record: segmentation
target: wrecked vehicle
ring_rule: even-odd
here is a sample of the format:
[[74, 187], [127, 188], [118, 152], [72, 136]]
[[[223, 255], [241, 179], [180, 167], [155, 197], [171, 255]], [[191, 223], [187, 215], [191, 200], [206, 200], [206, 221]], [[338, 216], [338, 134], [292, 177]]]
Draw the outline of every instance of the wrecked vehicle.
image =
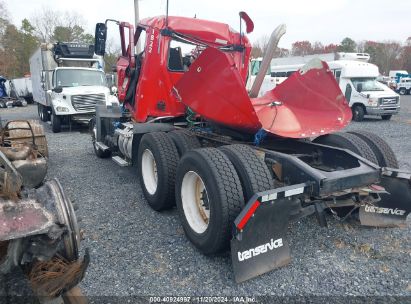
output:
[[11, 274], [18, 266], [23, 270], [31, 284], [33, 290], [36, 295], [52, 299], [60, 295], [64, 295], [75, 287], [82, 279], [88, 264], [89, 258], [87, 253], [83, 260], [79, 259], [80, 232], [73, 205], [64, 192], [61, 185], [57, 179], [53, 179], [44, 181], [47, 171], [48, 148], [43, 128], [38, 121], [16, 120], [9, 121], [1, 128], [0, 135], [0, 275]]
[[[160, 16], [141, 20], [136, 27], [126, 22], [117, 22], [120, 32], [122, 53], [117, 62], [118, 94], [121, 106], [98, 105], [91, 129], [93, 147], [98, 158], [110, 157], [121, 166], [136, 165], [141, 186], [148, 204], [155, 210], [160, 211], [176, 206], [187, 238], [203, 253], [208, 255], [223, 251], [230, 247], [235, 278], [238, 283], [290, 263], [291, 257], [286, 235], [289, 222], [314, 214], [322, 227], [327, 225], [325, 211], [329, 211], [342, 220], [357, 215], [362, 225], [388, 227], [403, 225], [411, 209], [410, 173], [399, 170], [396, 158], [390, 146], [375, 134], [364, 132], [340, 132], [351, 121], [352, 115], [348, 104], [327, 64], [318, 60], [312, 61], [275, 88], [258, 97], [261, 84], [279, 40], [285, 32], [285, 26], [281, 25], [272, 33], [266, 55], [263, 59], [260, 70], [249, 93], [245, 89], [246, 78], [251, 48], [249, 40], [242, 32], [235, 31], [226, 24], [194, 18]], [[104, 55], [108, 21], [96, 25], [96, 54]], [[239, 14], [246, 25], [246, 32], [250, 33], [255, 25], [245, 12]], [[135, 55], [135, 47], [145, 34], [144, 52]]]
[[27, 101], [23, 98], [20, 97], [16, 92], [13, 82], [8, 80], [4, 77], [0, 75], [0, 108], [10, 108], [15, 106], [22, 107], [23, 107], [27, 106]]

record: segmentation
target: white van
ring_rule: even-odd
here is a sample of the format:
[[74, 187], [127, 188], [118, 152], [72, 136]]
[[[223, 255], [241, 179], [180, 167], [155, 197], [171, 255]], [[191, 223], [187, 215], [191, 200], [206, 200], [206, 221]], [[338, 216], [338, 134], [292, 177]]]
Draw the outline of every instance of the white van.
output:
[[396, 81], [396, 75], [399, 74], [410, 74], [405, 70], [392, 70], [390, 71], [389, 72], [389, 76], [392, 81]]
[[[383, 120], [387, 120], [391, 119], [392, 115], [398, 113], [400, 108], [400, 99], [398, 94], [385, 85], [375, 80], [379, 75], [378, 66], [365, 62], [349, 60], [336, 60], [327, 62], [349, 104], [352, 109], [353, 115], [353, 120], [358, 121], [362, 121], [365, 115], [376, 115], [381, 116]], [[271, 78], [269, 82], [273, 84], [269, 90], [273, 88], [302, 67], [303, 64], [271, 66]]]

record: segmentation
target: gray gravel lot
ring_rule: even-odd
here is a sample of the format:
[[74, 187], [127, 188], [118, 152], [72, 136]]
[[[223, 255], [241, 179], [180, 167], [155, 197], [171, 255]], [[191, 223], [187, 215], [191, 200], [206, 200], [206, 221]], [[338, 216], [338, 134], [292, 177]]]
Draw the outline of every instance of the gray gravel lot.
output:
[[[220, 295], [411, 295], [411, 221], [409, 217], [406, 228], [386, 229], [363, 228], [355, 222], [340, 223], [328, 216], [329, 228], [320, 228], [313, 216], [290, 225], [288, 236], [292, 252], [292, 264], [241, 284], [235, 283], [228, 253], [214, 257], [206, 257], [196, 250], [185, 237], [176, 210], [159, 213], [150, 209], [146, 203], [137, 179], [135, 168], [121, 168], [110, 160], [103, 160], [95, 157], [91, 144], [90, 136], [84, 130], [64, 131], [58, 134], [51, 133], [50, 126], [45, 125], [50, 153], [48, 176], [58, 178], [71, 198], [79, 204], [78, 214], [82, 219], [81, 225], [86, 233], [82, 246], [90, 249], [92, 261], [81, 287], [87, 295]], [[347, 129], [362, 129], [377, 133], [393, 147], [403, 169], [411, 171], [411, 96], [403, 97], [401, 114], [388, 121], [372, 118], [360, 123], [352, 123]], [[0, 109], [1, 119], [37, 118], [36, 107], [30, 106], [26, 108]]]

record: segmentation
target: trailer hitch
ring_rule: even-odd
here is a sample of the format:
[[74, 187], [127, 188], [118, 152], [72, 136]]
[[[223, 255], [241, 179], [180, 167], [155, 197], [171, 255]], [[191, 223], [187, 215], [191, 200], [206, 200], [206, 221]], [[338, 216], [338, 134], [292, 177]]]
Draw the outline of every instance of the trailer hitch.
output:
[[379, 193], [381, 199], [377, 202], [372, 204], [364, 204], [360, 207], [359, 214], [359, 218], [362, 225], [378, 227], [401, 227], [405, 225], [406, 218], [411, 211], [411, 174], [403, 172], [399, 170], [390, 168], [383, 168], [380, 185], [385, 188], [386, 192]]

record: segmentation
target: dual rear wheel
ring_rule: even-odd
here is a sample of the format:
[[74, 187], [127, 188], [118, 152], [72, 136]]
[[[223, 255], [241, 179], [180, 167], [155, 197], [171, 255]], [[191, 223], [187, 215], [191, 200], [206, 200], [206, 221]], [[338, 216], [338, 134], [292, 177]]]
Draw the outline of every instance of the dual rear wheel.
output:
[[[232, 223], [253, 194], [274, 188], [274, 182], [270, 172], [264, 160], [260, 158], [254, 149], [246, 145], [228, 145], [217, 148], [202, 148], [197, 138], [186, 131], [173, 131], [168, 133], [158, 132], [145, 134], [140, 141], [138, 153], [138, 167], [141, 185], [148, 203], [156, 211], [168, 209], [176, 205], [187, 238], [204, 254], [213, 254], [225, 250], [228, 246], [231, 235]], [[314, 142], [349, 150], [380, 166], [399, 167], [394, 153], [387, 143], [376, 135], [362, 131], [353, 131], [349, 133], [337, 133], [326, 135], [316, 138]], [[344, 214], [349, 210], [338, 208]]]
[[228, 246], [231, 234], [231, 225], [246, 203], [254, 193], [271, 189], [273, 188], [273, 181], [269, 171], [263, 160], [259, 158], [253, 149], [245, 145], [231, 145], [218, 148], [202, 148], [197, 138], [186, 131], [173, 131], [167, 134], [163, 132], [148, 133], [143, 136], [139, 145], [138, 158], [140, 181], [144, 193], [148, 203], [153, 209], [158, 211], [170, 208], [176, 205], [186, 236], [197, 248], [205, 254], [213, 254], [225, 250]]

